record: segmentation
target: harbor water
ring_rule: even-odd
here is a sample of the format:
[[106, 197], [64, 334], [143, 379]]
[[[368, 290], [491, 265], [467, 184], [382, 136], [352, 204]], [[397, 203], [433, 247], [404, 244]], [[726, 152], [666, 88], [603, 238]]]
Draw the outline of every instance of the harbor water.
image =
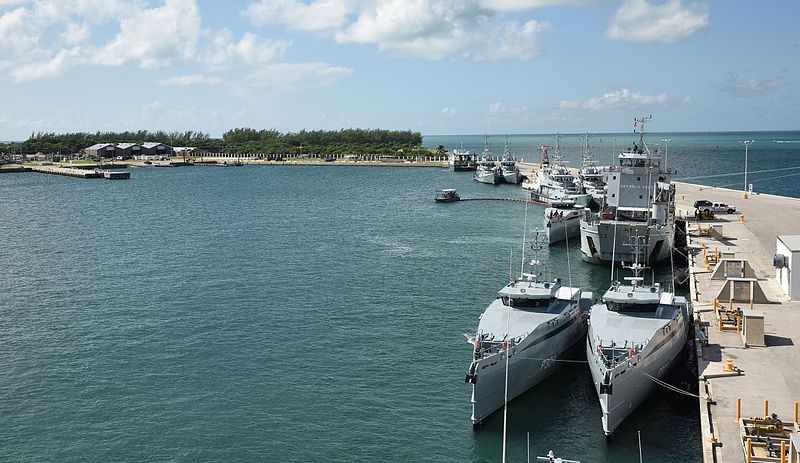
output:
[[[477, 432], [470, 424], [470, 386], [463, 382], [472, 352], [462, 333], [474, 330], [480, 314], [519, 265], [526, 205], [512, 202], [434, 203], [435, 188], [456, 187], [462, 196], [522, 196], [519, 187], [478, 185], [468, 173], [452, 173], [442, 169], [248, 166], [232, 168], [135, 169], [127, 182], [99, 182], [30, 173], [0, 176], [0, 225], [4, 242], [0, 250], [0, 417], [0, 461], [406, 461], [499, 462], [502, 443], [502, 414], [496, 414]], [[508, 461], [526, 461], [526, 433], [530, 434], [531, 454], [543, 455], [549, 450], [586, 462], [638, 462], [638, 430], [647, 463], [701, 461], [697, 400], [662, 389], [632, 415], [609, 441], [602, 435], [599, 405], [580, 349], [555, 375], [508, 406]], [[581, 262], [577, 240], [569, 248], [572, 283], [600, 293], [609, 285], [609, 270]], [[557, 246], [541, 255], [552, 275], [568, 280], [567, 246]], [[541, 225], [542, 206], [528, 205], [528, 225]]]

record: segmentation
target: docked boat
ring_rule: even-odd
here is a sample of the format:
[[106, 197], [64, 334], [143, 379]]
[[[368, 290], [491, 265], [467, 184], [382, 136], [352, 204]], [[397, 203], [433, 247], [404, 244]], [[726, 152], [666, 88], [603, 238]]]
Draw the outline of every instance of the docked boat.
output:
[[[585, 332], [587, 311], [592, 302], [592, 292], [581, 292], [579, 288], [562, 286], [560, 278], [545, 282], [538, 273], [523, 273], [498, 292], [498, 296], [482, 313], [476, 333], [468, 335], [468, 342], [473, 346], [472, 359], [464, 381], [472, 385], [472, 424], [477, 425], [505, 404], [505, 387], [509, 401], [523, 393], [553, 373], [558, 360], [567, 349], [582, 339]], [[533, 247], [534, 253], [541, 251], [540, 232], [535, 232]], [[531, 263], [536, 268], [540, 262], [534, 257]]]
[[460, 200], [460, 196], [455, 189], [438, 189], [435, 195], [434, 200], [438, 202], [455, 202]]
[[488, 139], [485, 135], [484, 147], [479, 160], [478, 160], [475, 172], [473, 175], [473, 179], [482, 183], [493, 184], [497, 184], [502, 180], [502, 175], [497, 165], [497, 160], [491, 151], [488, 146]]
[[550, 151], [552, 147], [544, 145], [540, 146], [540, 167], [531, 178], [522, 183], [522, 188], [528, 192], [532, 200], [549, 205], [556, 201], [571, 200], [581, 207], [589, 204], [590, 196], [580, 192], [576, 184], [576, 179], [569, 171], [564, 164], [559, 142], [559, 137], [555, 137], [558, 143], [553, 151], [553, 158], [551, 163], [550, 156]]
[[552, 201], [552, 205], [544, 210], [544, 217], [543, 221], [548, 241], [550, 245], [563, 241], [569, 238], [578, 238], [580, 234], [580, 221], [585, 215], [590, 213], [589, 208], [576, 206], [573, 200], [567, 200], [563, 201]]
[[508, 137], [506, 135], [506, 142], [505, 142], [503, 155], [500, 161], [502, 179], [505, 183], [514, 184], [519, 184], [522, 180], [522, 176], [517, 165], [516, 160], [511, 151], [510, 145], [508, 141]]
[[[685, 298], [666, 291], [656, 282], [646, 285], [640, 275], [645, 268], [637, 259], [629, 268], [633, 271], [634, 277], [625, 277], [626, 285], [615, 281], [602, 298], [602, 302], [592, 306], [586, 347], [588, 363], [601, 406], [603, 431], [608, 436], [645, 400], [676, 364], [686, 340], [688, 325], [688, 304]], [[638, 256], [644, 246], [641, 237], [634, 237], [634, 253]]]
[[472, 154], [469, 150], [464, 149], [462, 142], [460, 149], [454, 149], [452, 153], [449, 155], [448, 164], [451, 171], [472, 171], [476, 170], [476, 155]]
[[674, 242], [674, 186], [670, 182], [670, 169], [661, 169], [659, 153], [650, 151], [644, 139], [644, 125], [651, 118], [641, 118], [640, 139], [630, 148], [618, 155], [618, 165], [610, 166], [603, 208], [598, 213], [589, 215], [580, 223], [581, 247], [581, 258], [588, 262], [609, 264], [634, 261], [634, 257], [625, 244], [634, 236], [643, 237], [647, 251], [643, 254], [643, 261], [648, 265], [654, 265], [670, 258]]
[[596, 210], [604, 206], [606, 181], [608, 170], [598, 166], [597, 162], [595, 161], [589, 145], [589, 137], [586, 133], [582, 138], [581, 164], [576, 181], [581, 192], [590, 195], [590, 201], [589, 205]]

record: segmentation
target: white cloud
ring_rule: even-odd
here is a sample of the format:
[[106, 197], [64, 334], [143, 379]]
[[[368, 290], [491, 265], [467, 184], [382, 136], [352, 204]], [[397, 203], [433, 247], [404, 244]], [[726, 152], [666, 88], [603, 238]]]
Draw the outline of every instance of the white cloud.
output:
[[480, 0], [480, 4], [483, 8], [504, 11], [516, 11], [533, 9], [551, 6], [580, 5], [599, 3], [602, 0]]
[[89, 25], [85, 23], [69, 23], [66, 30], [62, 32], [59, 36], [64, 42], [70, 45], [77, 45], [84, 42], [89, 39], [91, 32]]
[[785, 72], [776, 77], [760, 79], [755, 78], [745, 79], [740, 78], [736, 73], [728, 73], [724, 81], [715, 84], [715, 87], [720, 91], [736, 97], [743, 97], [758, 96], [767, 94], [788, 86], [790, 83], [789, 79], [784, 76], [788, 73]]
[[199, 9], [195, 0], [165, 0], [164, 6], [141, 10], [135, 15], [120, 20], [120, 33], [91, 58], [96, 64], [119, 65], [131, 60], [138, 60], [141, 66], [146, 68], [167, 66], [180, 61], [186, 61], [194, 57], [201, 30], [201, 23]]
[[379, 50], [392, 54], [435, 60], [450, 55], [456, 55], [475, 60], [514, 59], [529, 59], [541, 53], [541, 47], [537, 41], [537, 35], [547, 24], [535, 21], [529, 21], [521, 25], [515, 22], [505, 22], [498, 19], [493, 11], [481, 7], [476, 1], [442, 0], [387, 0], [364, 5], [352, 23], [336, 32], [335, 39], [340, 43], [375, 44]]
[[16, 81], [20, 82], [61, 75], [71, 64], [75, 57], [80, 55], [81, 51], [79, 47], [71, 49], [65, 49], [61, 50], [45, 62], [40, 62], [22, 65], [12, 68], [10, 74]]
[[498, 101], [490, 104], [487, 111], [487, 116], [492, 117], [504, 116], [527, 117], [531, 114], [527, 106], [508, 106], [503, 103]]
[[342, 26], [345, 22], [354, 5], [350, 1], [332, 0], [317, 0], [306, 3], [296, 0], [262, 0], [249, 4], [242, 13], [243, 16], [249, 18], [254, 25], [260, 25], [283, 24], [293, 29], [307, 31], [321, 31], [334, 29]]
[[246, 82], [253, 86], [264, 87], [311, 87], [329, 84], [341, 77], [351, 74], [353, 70], [349, 68], [333, 66], [326, 63], [277, 63], [265, 65], [246, 76]]
[[656, 105], [665, 105], [668, 100], [665, 91], [657, 95], [644, 95], [637, 91], [632, 91], [626, 88], [606, 93], [603, 96], [591, 98], [583, 102], [568, 100], [564, 100], [559, 104], [559, 108], [564, 109], [576, 109], [580, 108], [592, 110], [622, 109]]
[[654, 42], [669, 43], [684, 39], [707, 27], [709, 23], [709, 12], [706, 4], [696, 3], [690, 6], [683, 6], [680, 0], [669, 0], [665, 3], [660, 5], [654, 5], [645, 0], [627, 0], [617, 10], [606, 32], [606, 37], [615, 40], [620, 40], [632, 42]]
[[258, 36], [248, 32], [236, 43], [233, 39], [233, 35], [229, 29], [222, 29], [211, 34], [210, 50], [202, 55], [202, 61], [213, 69], [227, 68], [233, 65], [242, 64], [249, 65], [269, 63], [283, 57], [291, 42], [284, 40], [276, 40], [262, 39]]
[[443, 107], [441, 111], [441, 115], [444, 117], [449, 118], [454, 117], [457, 113], [456, 109], [452, 107]]
[[221, 83], [222, 79], [218, 77], [207, 76], [199, 74], [176, 76], [161, 80], [157, 83], [160, 85], [167, 86], [179, 86], [202, 85], [216, 85]]

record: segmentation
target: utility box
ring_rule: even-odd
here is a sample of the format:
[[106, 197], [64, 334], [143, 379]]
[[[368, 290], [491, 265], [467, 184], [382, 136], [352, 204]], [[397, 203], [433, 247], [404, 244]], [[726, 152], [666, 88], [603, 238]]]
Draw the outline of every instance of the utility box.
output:
[[[785, 235], [777, 237], [776, 252], [773, 262], [776, 269], [776, 278], [781, 287], [791, 300], [800, 300], [800, 272], [795, 270], [800, 270], [800, 235]], [[794, 269], [792, 265], [797, 265], [798, 269]]]
[[764, 321], [764, 313], [760, 311], [750, 310], [743, 310], [743, 322], [742, 339], [746, 346], [765, 346]]

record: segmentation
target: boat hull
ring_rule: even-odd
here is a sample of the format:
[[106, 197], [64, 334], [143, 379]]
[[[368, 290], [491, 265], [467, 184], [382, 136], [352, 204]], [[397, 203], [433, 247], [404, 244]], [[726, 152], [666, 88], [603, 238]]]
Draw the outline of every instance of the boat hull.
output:
[[[602, 413], [601, 417], [604, 435], [611, 435], [638, 406], [653, 392], [657, 385], [654, 381], [643, 373], [659, 379], [664, 380], [676, 365], [685, 344], [686, 335], [685, 328], [685, 319], [681, 317], [681, 324], [667, 343], [651, 354], [644, 352], [639, 356], [638, 363], [630, 363], [623, 367], [622, 371], [604, 368], [602, 360], [599, 359], [592, 343], [587, 340], [586, 347], [587, 357], [595, 389], [600, 403]], [[603, 385], [607, 372], [612, 379], [609, 386]], [[592, 339], [591, 330], [587, 338]]]
[[546, 221], [546, 232], [550, 245], [564, 241], [568, 238], [577, 238], [580, 234], [580, 217], [575, 216], [565, 219], [560, 222], [550, 222]]
[[587, 262], [599, 264], [609, 264], [623, 262], [634, 262], [636, 257], [628, 244], [634, 236], [646, 238], [647, 247], [639, 258], [652, 265], [668, 260], [674, 243], [674, 229], [671, 223], [661, 226], [649, 226], [643, 222], [637, 222], [604, 220], [589, 222], [581, 220], [580, 224], [581, 258]]
[[[510, 348], [511, 354], [508, 360], [508, 400], [511, 401], [551, 375], [558, 368], [558, 361], [570, 347], [583, 339], [586, 332], [586, 323], [584, 313], [576, 309], [574, 314], [565, 323], [564, 328], [556, 327], [550, 331], [562, 330], [542, 339], [543, 333], [538, 328], [521, 342]], [[474, 373], [472, 397], [472, 409], [471, 422], [476, 426], [504, 405], [505, 373], [505, 351], [493, 356], [474, 361], [470, 368]], [[577, 309], [577, 303], [573, 306]]]
[[522, 177], [520, 173], [521, 172], [516, 171], [514, 172], [503, 172], [502, 175], [504, 182], [511, 184], [517, 184], [521, 183]]
[[498, 175], [493, 172], [477, 172], [473, 175], [473, 179], [481, 183], [492, 184], [497, 184], [499, 180]]

